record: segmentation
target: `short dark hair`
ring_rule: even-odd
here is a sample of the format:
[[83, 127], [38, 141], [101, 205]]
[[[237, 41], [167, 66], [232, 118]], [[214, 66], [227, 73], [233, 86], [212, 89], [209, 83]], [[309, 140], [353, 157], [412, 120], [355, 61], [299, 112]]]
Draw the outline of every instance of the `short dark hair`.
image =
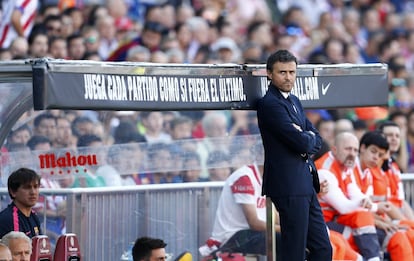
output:
[[399, 117], [403, 117], [408, 118], [406, 113], [400, 110], [396, 110], [390, 113], [388, 118], [390, 119], [388, 120], [394, 121], [395, 119], [395, 118]]
[[52, 147], [52, 143], [51, 141], [48, 137], [41, 135], [33, 135], [28, 141], [26, 145], [32, 150], [35, 150], [37, 145], [47, 143], [51, 145]]
[[41, 178], [34, 170], [26, 168], [20, 168], [13, 172], [12, 172], [8, 178], [8, 189], [9, 195], [11, 199], [15, 199], [14, 198], [11, 193], [12, 192], [16, 192], [21, 186], [32, 182], [35, 181], [39, 184], [40, 184], [40, 180]]
[[[25, 131], [25, 130], [29, 132], [30, 135], [32, 135], [32, 131], [28, 124], [24, 124], [15, 129], [10, 131], [8, 136], [8, 140], [9, 139], [15, 135], [20, 132]], [[7, 141], [10, 142], [9, 140]]]
[[149, 260], [151, 256], [152, 252], [152, 250], [163, 248], [165, 248], [167, 244], [163, 241], [164, 240], [154, 238], [146, 237], [141, 237], [136, 240], [132, 250], [133, 261]]
[[84, 134], [79, 137], [77, 143], [77, 147], [85, 147], [89, 146], [94, 142], [102, 142], [102, 140], [99, 136], [92, 134]]
[[390, 126], [394, 127], [398, 127], [399, 129], [399, 125], [396, 123], [392, 121], [388, 120], [387, 121], [381, 122], [378, 127], [378, 130], [382, 132], [383, 132], [385, 127], [390, 127]]
[[360, 148], [363, 144], [366, 147], [373, 145], [377, 146], [382, 149], [388, 150], [389, 148], [389, 144], [383, 133], [377, 130], [373, 131], [369, 131], [364, 134], [361, 138], [360, 143]]
[[53, 114], [49, 113], [42, 113], [35, 117], [35, 118], [33, 122], [33, 126], [36, 128], [40, 125], [42, 121], [47, 119], [51, 119], [56, 121], [56, 117]]
[[171, 129], [173, 129], [177, 126], [181, 124], [182, 124], [186, 123], [193, 124], [193, 120], [190, 118], [186, 116], [178, 116], [171, 120], [170, 125], [171, 125]]
[[287, 63], [288, 62], [295, 62], [297, 65], [297, 59], [293, 54], [286, 50], [279, 50], [272, 54], [268, 57], [266, 67], [267, 71], [272, 71], [273, 67], [273, 65], [277, 62]]

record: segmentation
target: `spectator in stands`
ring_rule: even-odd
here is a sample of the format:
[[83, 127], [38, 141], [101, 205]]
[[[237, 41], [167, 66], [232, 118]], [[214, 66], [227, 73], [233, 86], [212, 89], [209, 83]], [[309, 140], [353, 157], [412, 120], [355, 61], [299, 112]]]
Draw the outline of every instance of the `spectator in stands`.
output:
[[109, 56], [118, 46], [118, 40], [116, 39], [116, 35], [115, 20], [112, 16], [108, 15], [107, 16], [99, 17], [97, 21], [96, 22], [96, 27], [99, 34], [99, 47], [98, 52], [100, 56], [104, 60], [106, 60]]
[[[35, 160], [32, 155], [31, 152], [30, 148], [26, 145], [22, 143], [7, 143], [6, 146], [8, 154], [8, 159], [7, 164], [4, 164], [4, 173], [8, 173], [18, 168], [23, 167], [31, 168], [35, 166], [36, 166]], [[1, 183], [3, 184], [3, 180]]]
[[28, 41], [26, 38], [22, 37], [16, 37], [11, 43], [9, 49], [13, 59], [23, 59], [28, 57], [29, 50], [29, 46]]
[[12, 54], [10, 50], [11, 49], [5, 48], [0, 48], [0, 61], [9, 61], [14, 59]]
[[86, 26], [88, 27], [83, 28], [81, 33], [85, 41], [86, 54], [87, 53], [98, 53], [99, 57], [100, 57], [99, 53], [100, 41], [100, 36], [98, 30], [94, 27], [90, 26]]
[[173, 146], [175, 151], [179, 152], [185, 151], [196, 151], [197, 143], [192, 140], [192, 134], [194, 126], [193, 121], [190, 117], [180, 115], [171, 120], [170, 125], [170, 134], [173, 141]]
[[15, 261], [29, 261], [32, 253], [32, 245], [31, 240], [25, 233], [18, 231], [11, 231], [5, 235], [1, 238], [1, 242], [5, 244], [9, 248], [12, 255], [12, 260]]
[[62, 23], [60, 15], [49, 15], [44, 19], [43, 23], [47, 31], [47, 34], [49, 38], [52, 37], [60, 37], [61, 35], [61, 31]]
[[39, 0], [32, 0], [28, 1], [11, 1], [3, 2], [2, 9], [2, 14], [0, 22], [0, 48], [9, 48], [11, 41], [17, 37], [29, 37], [34, 24], [34, 20], [33, 17], [35, 17], [38, 6]]
[[152, 143], [148, 148], [148, 164], [147, 168], [150, 172], [149, 175], [140, 175], [139, 179], [146, 178], [150, 178], [151, 184], [174, 183], [182, 183], [182, 177], [178, 171], [182, 169], [182, 163], [180, 158], [176, 157], [173, 154], [171, 150], [171, 145], [166, 143]]
[[48, 50], [49, 49], [48, 44], [48, 37], [46, 32], [40, 29], [36, 30], [33, 30], [28, 39], [29, 47], [29, 57], [32, 58], [43, 58], [47, 56]]
[[5, 261], [13, 261], [12, 259], [12, 255], [10, 250], [8, 246], [3, 243], [0, 243], [0, 260]]
[[228, 153], [229, 149], [229, 144], [221, 138], [227, 137], [228, 124], [228, 120], [223, 112], [216, 111], [212, 111], [207, 113], [202, 120], [202, 128], [204, 132], [205, 136], [197, 145], [197, 153], [200, 155], [202, 171], [201, 178], [209, 178], [207, 167], [207, 159], [210, 152], [216, 150], [221, 150]]
[[163, 36], [167, 34], [168, 30], [164, 26], [157, 22], [150, 21], [146, 21], [141, 36], [136, 38], [131, 41], [119, 46], [107, 59], [109, 61], [125, 61], [128, 50], [134, 46], [140, 45], [148, 48], [152, 52], [159, 50]]
[[26, 144], [29, 139], [31, 138], [32, 134], [32, 132], [30, 128], [27, 124], [23, 124], [16, 129], [15, 130], [11, 130], [7, 139], [7, 143], [9, 144], [14, 143], [19, 143]]
[[172, 139], [175, 140], [189, 139], [192, 138], [193, 123], [192, 119], [186, 116], [178, 116], [171, 120], [170, 125], [171, 130], [170, 133]]
[[340, 133], [343, 132], [354, 132], [354, 129], [352, 121], [348, 119], [342, 118], [343, 119], [339, 119], [335, 122], [334, 135], [335, 136]]
[[[117, 144], [110, 147], [108, 151], [108, 156], [107, 160], [108, 164], [116, 170], [119, 174], [121, 178], [120, 182], [123, 185], [129, 185], [150, 184], [150, 178], [145, 174], [140, 173], [144, 170], [145, 152], [142, 144], [138, 144], [133, 141], [123, 144]], [[111, 185], [115, 184], [119, 184], [119, 178], [114, 175], [110, 177], [115, 181], [110, 183], [106, 179], [106, 184]]]
[[50, 151], [52, 146], [50, 139], [45, 136], [39, 135], [33, 135], [29, 140], [26, 145], [33, 151]]
[[191, 151], [187, 151], [189, 152], [182, 153], [183, 161], [183, 175], [182, 173], [183, 178], [183, 182], [194, 182], [207, 181], [202, 179], [200, 177], [201, 168], [199, 155], [195, 152]]
[[64, 37], [50, 37], [49, 40], [49, 45], [48, 43], [49, 48], [48, 52], [51, 57], [51, 58], [58, 59], [67, 59], [68, 54], [67, 51], [67, 43]]
[[92, 134], [86, 134], [79, 137], [77, 143], [78, 150], [79, 154], [84, 155], [92, 155], [96, 156], [97, 160], [97, 165], [90, 165], [82, 171], [80, 171], [76, 176], [75, 183], [71, 185], [74, 187], [101, 187], [106, 186], [105, 180], [104, 176], [109, 175], [118, 175], [120, 174], [115, 172], [105, 173], [99, 173], [103, 176], [96, 175], [96, 173], [100, 167], [107, 165], [106, 159], [107, 155], [106, 147], [103, 146], [102, 138]]
[[61, 30], [61, 36], [65, 38], [65, 39], [74, 33], [74, 26], [72, 17], [64, 12], [62, 13], [61, 14], [62, 25]]
[[54, 116], [50, 113], [42, 113], [35, 117], [34, 121], [33, 122], [34, 129], [33, 130], [34, 135], [39, 135], [47, 137], [51, 142], [54, 142], [56, 138], [56, 117]]
[[126, 59], [126, 61], [133, 62], [149, 62], [151, 58], [151, 53], [149, 49], [143, 46], [137, 45], [139, 46], [134, 46], [130, 48], [127, 52]]
[[114, 138], [114, 143], [117, 144], [121, 144], [134, 142], [139, 143], [146, 142], [145, 137], [140, 134], [139, 133], [136, 125], [132, 122], [128, 120], [122, 120], [115, 129], [113, 134]]
[[234, 40], [228, 37], [222, 37], [218, 39], [211, 45], [212, 50], [216, 56], [220, 63], [240, 63], [241, 53], [239, 48]]
[[252, 22], [248, 25], [246, 37], [251, 45], [252, 47], [256, 45], [260, 47], [258, 54], [255, 58], [251, 63], [255, 63], [257, 64], [265, 62], [269, 52], [271, 48], [273, 48], [272, 30], [271, 25], [267, 22], [260, 20]]
[[155, 111], [144, 111], [139, 115], [141, 115], [141, 119], [142, 123], [145, 128], [145, 132], [144, 135], [147, 142], [149, 143], [170, 142], [171, 140], [171, 136], [167, 133], [165, 132], [163, 128], [164, 124], [164, 119], [162, 113], [163, 112]]
[[229, 156], [227, 153], [220, 150], [214, 150], [209, 153], [207, 160], [207, 166], [209, 173], [209, 181], [223, 181], [227, 179], [231, 173], [231, 166], [230, 168], [231, 161]]
[[86, 48], [84, 39], [82, 35], [78, 33], [75, 33], [67, 37], [68, 57], [68, 59], [75, 60], [81, 60], [84, 56], [86, 52]]
[[151, 238], [147, 237], [139, 237], [135, 242], [132, 251], [133, 261], [147, 261], [145, 260], [152, 261], [159, 261], [166, 260], [167, 257], [166, 253], [165, 248], [167, 245], [162, 239]]
[[81, 31], [83, 24], [84, 26], [84, 21], [82, 11], [80, 8], [76, 7], [68, 7], [70, 8], [66, 8], [63, 12], [62, 15], [68, 15], [71, 17], [73, 29], [74, 33], [78, 33]]
[[353, 132], [360, 141], [360, 139], [368, 130], [368, 127], [366, 122], [362, 120], [358, 119], [352, 121], [353, 127]]
[[229, 131], [229, 136], [242, 135], [246, 135], [251, 134], [250, 132], [249, 123], [250, 125], [249, 116], [249, 111], [245, 110], [233, 110], [235, 111], [231, 111], [231, 121], [230, 125], [231, 127]]
[[329, 119], [321, 118], [316, 124], [315, 126], [318, 130], [323, 140], [327, 143], [329, 147], [333, 146], [335, 136], [334, 132], [335, 126], [335, 121], [331, 119]]
[[33, 170], [25, 168], [21, 168], [11, 173], [8, 179], [8, 189], [9, 195], [13, 202], [6, 208], [0, 212], [0, 237], [2, 237], [10, 231], [22, 231], [30, 237], [42, 234], [41, 230], [40, 221], [37, 215], [32, 210], [39, 198], [40, 176]]
[[72, 130], [73, 134], [77, 137], [79, 137], [86, 134], [93, 134], [94, 123], [93, 122], [89, 117], [83, 116], [77, 116], [72, 122]]
[[205, 18], [200, 17], [196, 16], [190, 18], [186, 21], [191, 33], [191, 39], [186, 50], [183, 50], [186, 52], [187, 58], [189, 62], [197, 62], [195, 59], [198, 51], [205, 46], [207, 47], [210, 43], [209, 34], [209, 25]]
[[56, 118], [56, 138], [53, 144], [54, 149], [55, 148], [75, 148], [76, 146], [77, 138], [73, 135], [71, 125], [71, 123], [68, 118], [64, 117], [65, 116], [61, 116]]

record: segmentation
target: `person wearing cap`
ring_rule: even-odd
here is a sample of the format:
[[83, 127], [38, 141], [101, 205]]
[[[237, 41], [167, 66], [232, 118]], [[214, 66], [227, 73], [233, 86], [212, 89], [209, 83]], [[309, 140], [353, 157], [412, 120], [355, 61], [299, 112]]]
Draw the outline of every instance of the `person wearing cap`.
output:
[[220, 37], [212, 46], [212, 50], [217, 53], [218, 59], [223, 63], [238, 63], [240, 58], [240, 51], [235, 41], [232, 39], [228, 37]]
[[151, 53], [157, 51], [159, 49], [163, 36], [168, 33], [168, 29], [161, 24], [157, 22], [148, 21], [145, 24], [141, 35], [122, 45], [117, 48], [109, 57], [106, 61], [125, 61], [127, 57], [128, 50], [133, 47], [139, 45], [143, 46], [149, 49]]

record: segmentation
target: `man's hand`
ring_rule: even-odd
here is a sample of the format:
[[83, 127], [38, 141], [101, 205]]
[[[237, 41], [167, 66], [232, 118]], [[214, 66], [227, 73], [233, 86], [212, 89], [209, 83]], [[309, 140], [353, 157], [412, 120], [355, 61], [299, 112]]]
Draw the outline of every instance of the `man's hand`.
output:
[[376, 211], [380, 214], [389, 212], [391, 209], [391, 203], [387, 202], [379, 202], [378, 205], [378, 211]]
[[326, 195], [329, 191], [329, 184], [327, 180], [322, 180], [324, 181], [320, 182], [320, 191], [318, 195], [321, 196], [322, 196]]
[[376, 227], [377, 227], [387, 232], [392, 233], [397, 232], [399, 228], [399, 226], [385, 220], [381, 220], [381, 221], [377, 219], [375, 222]]
[[367, 209], [371, 209], [372, 207], [372, 202], [369, 198], [365, 198], [361, 200], [360, 205], [362, 207]]

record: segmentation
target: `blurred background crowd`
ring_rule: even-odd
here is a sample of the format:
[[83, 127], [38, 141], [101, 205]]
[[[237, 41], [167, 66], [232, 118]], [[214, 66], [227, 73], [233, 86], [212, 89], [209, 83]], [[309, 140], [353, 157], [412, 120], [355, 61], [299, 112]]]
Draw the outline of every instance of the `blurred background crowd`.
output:
[[[375, 128], [378, 122], [389, 119], [398, 123], [402, 130], [401, 167], [404, 172], [413, 172], [414, 165], [414, 1], [402, 0], [117, 0], [2, 0], [0, 32], [0, 60], [25, 59], [49, 57], [55, 59], [197, 64], [245, 63], [250, 64], [263, 64], [271, 53], [279, 49], [288, 49], [297, 56], [301, 64], [327, 64], [350, 63], [354, 64], [387, 63], [389, 70], [389, 107], [377, 107], [306, 110], [308, 117], [316, 125], [329, 148], [337, 131], [352, 130], [360, 137], [365, 131]], [[138, 177], [133, 175], [120, 181], [107, 181], [106, 184], [142, 184], [193, 181], [224, 180], [234, 168], [243, 163], [243, 153], [234, 137], [259, 134], [255, 111], [205, 111], [133, 112], [52, 110], [47, 112], [28, 112], [20, 120], [9, 136], [3, 150], [11, 152], [26, 150], [75, 149], [85, 147], [135, 143], [145, 144], [145, 149], [135, 147], [135, 150], [145, 151], [145, 160], [132, 157], [131, 151], [124, 154], [108, 148], [104, 161], [135, 159], [131, 164], [141, 161], [151, 162], [144, 172], [137, 166], [131, 166], [143, 174]], [[177, 159], [172, 157], [177, 153], [186, 153], [180, 168], [189, 170], [184, 174], [155, 177], [156, 163], [161, 168], [177, 168]], [[212, 174], [206, 166], [219, 166], [219, 160], [226, 161], [224, 173]], [[60, 186], [90, 186], [78, 181], [77, 185], [73, 183]], [[109, 165], [126, 166], [127, 162], [113, 163]], [[243, 143], [247, 152], [251, 148], [249, 142]], [[196, 142], [176, 144], [193, 138]], [[98, 180], [89, 184], [103, 184]]]

